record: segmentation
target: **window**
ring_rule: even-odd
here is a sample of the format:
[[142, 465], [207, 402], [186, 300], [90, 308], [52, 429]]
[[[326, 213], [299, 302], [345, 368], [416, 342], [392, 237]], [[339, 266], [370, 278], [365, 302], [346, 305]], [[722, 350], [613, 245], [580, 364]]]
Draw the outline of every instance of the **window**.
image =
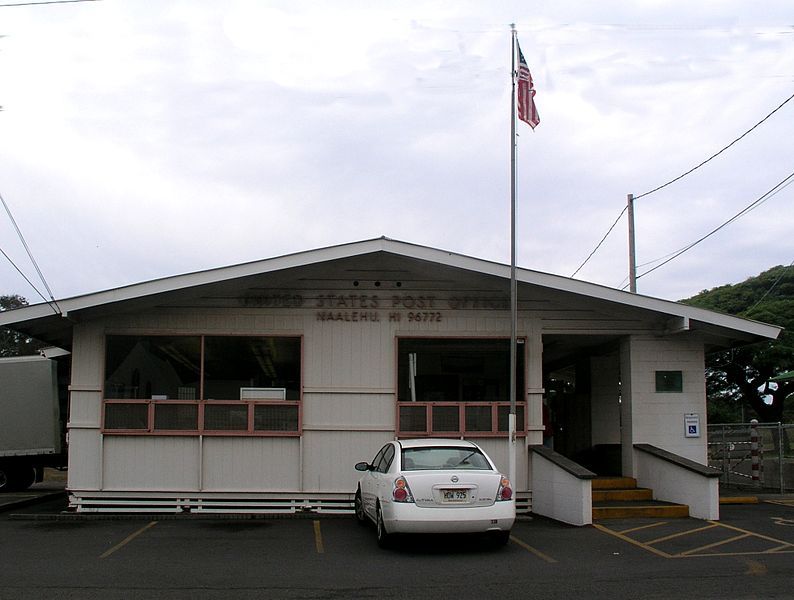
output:
[[256, 404], [254, 407], [254, 431], [296, 431], [298, 428], [299, 414], [299, 406], [293, 405]]
[[194, 404], [162, 403], [156, 403], [154, 406], [154, 429], [165, 431], [185, 431], [196, 430], [198, 427], [198, 406]]
[[395, 455], [395, 451], [394, 446], [390, 444], [386, 447], [381, 459], [374, 469], [378, 472], [386, 473], [391, 465]]
[[148, 406], [145, 404], [121, 403], [106, 403], [105, 408], [104, 421], [106, 430], [148, 430]]
[[412, 404], [401, 404], [399, 407], [399, 430], [406, 432], [415, 432], [420, 433], [428, 431], [428, 408], [426, 404], [410, 403]]
[[386, 450], [390, 444], [381, 448], [373, 459], [371, 463], [370, 463], [373, 470], [376, 470]]
[[204, 426], [205, 430], [216, 431], [247, 431], [248, 427], [248, 405], [241, 403], [236, 403], [232, 404], [207, 404], [204, 408]]
[[242, 388], [285, 388], [287, 400], [299, 400], [300, 362], [300, 338], [230, 337], [206, 337], [205, 342], [204, 374], [205, 398], [228, 399], [240, 399]]
[[196, 397], [200, 379], [200, 338], [192, 336], [108, 336], [106, 342], [106, 366], [105, 399], [172, 399], [191, 394]]
[[425, 447], [423, 448], [403, 448], [402, 453], [403, 471], [435, 470], [448, 469], [491, 470], [491, 465], [478, 448], [441, 447]]
[[106, 337], [104, 430], [109, 433], [151, 433], [191, 435], [300, 435], [301, 367], [301, 339], [297, 337], [238, 336], [135, 336], [111, 335]]
[[[510, 406], [510, 342], [506, 339], [475, 338], [467, 339], [427, 339], [406, 338], [398, 340], [398, 429], [401, 434], [410, 436], [433, 435], [506, 435]], [[517, 354], [516, 414], [519, 434], [525, 432], [525, 364], [523, 339], [518, 341]]]

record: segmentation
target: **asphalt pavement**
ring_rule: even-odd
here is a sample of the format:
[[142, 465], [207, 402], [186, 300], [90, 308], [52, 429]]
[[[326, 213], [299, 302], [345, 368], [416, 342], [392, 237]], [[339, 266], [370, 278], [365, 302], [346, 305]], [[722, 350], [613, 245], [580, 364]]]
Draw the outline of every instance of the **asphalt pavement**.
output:
[[646, 598], [791, 598], [791, 582], [794, 575], [794, 498], [767, 496], [756, 504], [724, 505], [720, 522], [685, 519], [606, 520], [589, 527], [573, 527], [537, 517], [518, 520], [508, 546], [494, 550], [475, 537], [419, 536], [401, 539], [392, 550], [378, 549], [373, 528], [360, 526], [351, 518], [278, 518], [162, 516], [62, 515], [67, 500], [62, 496], [46, 498], [40, 503], [0, 513], [0, 599], [53, 598], [109, 599], [166, 598], [277, 598], [281, 599], [352, 598], [430, 598], [437, 600], [491, 597], [508, 598]]
[[66, 500], [67, 495], [65, 489], [65, 479], [49, 479], [39, 483], [35, 484], [27, 490], [16, 492], [8, 492], [0, 493], [0, 512], [16, 511], [30, 506], [34, 506], [42, 503], [60, 499]]

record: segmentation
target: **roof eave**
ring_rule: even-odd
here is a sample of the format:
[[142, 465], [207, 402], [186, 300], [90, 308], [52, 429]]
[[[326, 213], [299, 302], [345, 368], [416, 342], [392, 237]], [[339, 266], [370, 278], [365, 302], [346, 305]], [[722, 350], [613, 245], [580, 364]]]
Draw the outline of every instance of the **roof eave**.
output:
[[[64, 317], [85, 309], [122, 302], [255, 275], [382, 251], [405, 257], [427, 261], [506, 279], [510, 277], [510, 267], [504, 264], [428, 247], [383, 237], [300, 252], [246, 263], [167, 277], [61, 300], [57, 302]], [[636, 309], [646, 310], [672, 318], [698, 322], [762, 339], [777, 339], [782, 328], [679, 303], [641, 295], [566, 277], [524, 269], [517, 269], [517, 278], [519, 282], [592, 298]], [[48, 304], [39, 304], [0, 313], [0, 326], [27, 322], [53, 316], [54, 309]]]

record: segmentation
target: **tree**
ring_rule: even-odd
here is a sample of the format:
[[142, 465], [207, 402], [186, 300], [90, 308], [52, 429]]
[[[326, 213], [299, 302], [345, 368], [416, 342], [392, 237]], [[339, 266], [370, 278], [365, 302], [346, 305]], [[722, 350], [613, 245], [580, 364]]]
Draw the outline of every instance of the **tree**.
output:
[[705, 290], [693, 297], [683, 301], [684, 303], [784, 327], [783, 331], [777, 340], [758, 343], [726, 351], [715, 352], [706, 357], [707, 387], [710, 412], [709, 418], [736, 420], [743, 407], [750, 407], [761, 422], [779, 422], [784, 420], [785, 399], [794, 393], [794, 381], [770, 384], [769, 380], [776, 375], [794, 369], [794, 268], [777, 266], [743, 282]]
[[[31, 355], [36, 354], [45, 344], [5, 327], [0, 327], [0, 357], [5, 357]], [[0, 295], [0, 311], [10, 310], [23, 307], [28, 305], [27, 299], [19, 295]]]

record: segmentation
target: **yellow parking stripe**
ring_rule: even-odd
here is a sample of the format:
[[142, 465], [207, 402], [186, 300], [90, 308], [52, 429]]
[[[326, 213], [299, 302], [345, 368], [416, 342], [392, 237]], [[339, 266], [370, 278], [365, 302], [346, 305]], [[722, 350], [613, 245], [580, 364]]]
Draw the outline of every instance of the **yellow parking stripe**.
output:
[[660, 526], [665, 525], [669, 522], [666, 521], [657, 522], [636, 527], [625, 530], [620, 531], [619, 533], [624, 534], [632, 533], [638, 531], [646, 529]]
[[673, 556], [646, 544], [633, 539], [630, 537], [618, 532], [612, 530], [600, 524], [594, 523], [593, 526], [603, 532], [618, 538], [624, 541], [646, 550], [659, 556], [666, 558], [673, 558]]
[[513, 535], [510, 536], [511, 541], [548, 563], [553, 564], [558, 562], [557, 560], [536, 549]]
[[[721, 552], [705, 553], [686, 555], [678, 555], [672, 557], [674, 558], [702, 558], [725, 557], [733, 557], [756, 556], [766, 554], [766, 551], [747, 551], [745, 552]], [[794, 551], [789, 551], [787, 552], [780, 552], [774, 554], [794, 554]]]
[[314, 525], [315, 543], [316, 552], [323, 555], [324, 551], [323, 537], [322, 537], [320, 521], [318, 520], [314, 520], [313, 525]]
[[701, 547], [688, 550], [680, 553], [679, 556], [686, 556], [697, 553], [701, 551], [706, 550], [723, 545], [731, 543], [738, 540], [747, 538], [753, 535], [750, 533], [744, 533], [725, 540], [720, 541], [709, 544]]
[[[659, 525], [664, 523], [656, 523], [622, 531], [617, 531], [596, 523], [594, 527], [613, 536], [665, 558], [685, 558], [731, 556], [747, 556], [767, 554], [783, 554], [794, 553], [794, 543], [790, 543], [768, 536], [723, 523], [708, 520], [709, 525], [658, 538], [647, 542], [640, 542], [625, 534]], [[652, 545], [668, 540], [694, 534], [717, 527], [733, 531], [738, 534], [728, 539], [676, 554], [669, 554], [657, 549]], [[760, 539], [778, 544], [774, 547], [763, 551], [733, 552], [703, 552], [706, 550], [719, 547], [732, 542], [749, 538]]]
[[722, 523], [716, 523], [718, 526], [726, 528], [731, 529], [735, 531], [747, 534], [769, 541], [785, 545], [783, 546], [794, 548], [794, 544], [789, 543], [772, 537], [742, 529], [734, 526]]
[[768, 554], [769, 553], [774, 553], [778, 552], [782, 550], [789, 549], [789, 551], [792, 547], [792, 544], [786, 543], [785, 544], [766, 550], [762, 553]]
[[136, 531], [123, 540], [118, 544], [108, 550], [99, 557], [101, 560], [108, 557], [126, 545], [144, 532], [157, 524], [157, 521], [153, 521]]
[[685, 531], [669, 535], [659, 538], [645, 542], [647, 544], [651, 545], [659, 543], [665, 541], [688, 535], [693, 533], [705, 531], [719, 526], [713, 523], [709, 525], [704, 527], [703, 527]]

